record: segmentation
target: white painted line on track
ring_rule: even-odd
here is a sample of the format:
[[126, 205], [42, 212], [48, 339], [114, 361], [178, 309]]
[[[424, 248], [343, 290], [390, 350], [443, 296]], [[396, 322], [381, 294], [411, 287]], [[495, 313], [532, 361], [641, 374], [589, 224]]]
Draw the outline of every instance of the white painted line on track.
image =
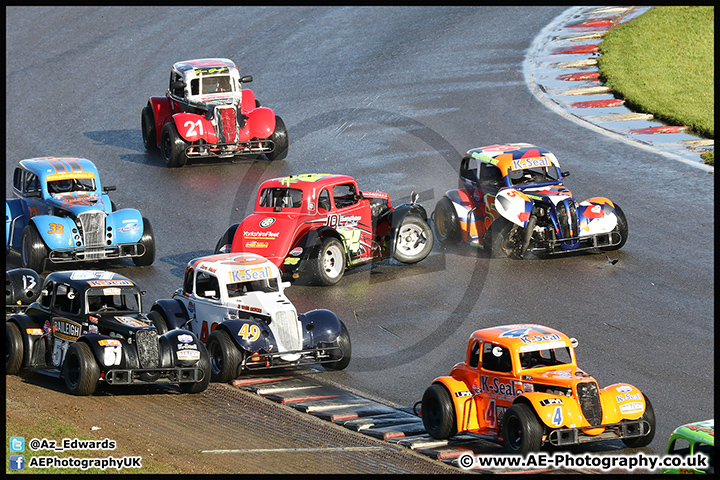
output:
[[318, 452], [331, 452], [338, 451], [342, 452], [355, 451], [374, 451], [383, 450], [387, 448], [384, 444], [383, 446], [351, 447], [317, 447], [295, 448], [270, 448], [248, 449], [230, 449], [208, 450], [201, 450], [200, 453], [212, 453], [216, 454], [235, 453], [282, 453], [295, 452], [299, 453]]

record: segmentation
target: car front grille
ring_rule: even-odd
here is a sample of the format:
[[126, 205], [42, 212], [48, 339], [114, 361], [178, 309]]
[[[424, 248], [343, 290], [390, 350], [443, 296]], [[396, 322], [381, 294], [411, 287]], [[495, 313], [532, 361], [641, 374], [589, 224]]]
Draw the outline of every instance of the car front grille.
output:
[[577, 237], [579, 233], [577, 229], [577, 213], [575, 203], [572, 199], [567, 199], [557, 203], [557, 215], [561, 230], [562, 238], [568, 238]]
[[577, 389], [578, 397], [583, 415], [591, 425], [599, 425], [602, 420], [602, 409], [600, 404], [598, 387], [596, 383], [592, 382], [585, 382], [583, 383], [577, 383]]
[[293, 310], [277, 312], [273, 320], [272, 325], [274, 326], [273, 331], [276, 339], [285, 351], [294, 351], [302, 349], [302, 340], [298, 323], [297, 316]]
[[78, 214], [77, 221], [82, 236], [84, 248], [84, 259], [87, 260], [99, 259], [104, 257], [105, 223], [106, 214], [102, 211], [91, 211]]
[[135, 337], [139, 360], [141, 368], [156, 368], [160, 366], [159, 355], [159, 345], [157, 331], [152, 329], [137, 330]]
[[239, 133], [239, 129], [237, 121], [237, 110], [235, 106], [215, 106], [215, 114], [217, 119], [217, 137], [219, 143], [233, 143], [238, 141]]

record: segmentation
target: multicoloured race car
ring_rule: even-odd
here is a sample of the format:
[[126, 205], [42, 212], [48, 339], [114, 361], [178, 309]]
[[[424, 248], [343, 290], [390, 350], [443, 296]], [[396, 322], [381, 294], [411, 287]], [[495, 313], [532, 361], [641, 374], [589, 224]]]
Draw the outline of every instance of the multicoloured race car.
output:
[[[67, 388], [73, 395], [91, 395], [100, 382], [110, 385], [151, 384], [177, 384], [184, 392], [193, 393], [204, 391], [210, 382], [210, 361], [205, 347], [192, 332], [185, 330], [162, 332], [142, 312], [141, 298], [143, 293], [133, 281], [116, 273], [98, 270], [76, 270], [50, 273], [45, 279], [39, 298], [20, 313], [16, 313], [6, 318], [6, 375], [13, 375], [24, 369], [31, 369], [40, 373], [63, 378]], [[12, 289], [17, 292], [25, 291], [22, 276], [16, 275], [11, 278], [17, 283]]]
[[41, 272], [45, 269], [46, 260], [56, 263], [123, 258], [131, 258], [137, 266], [147, 266], [153, 263], [155, 256], [155, 243], [151, 223], [135, 209], [116, 209], [107, 193], [117, 188], [113, 186], [102, 186], [97, 168], [89, 159], [71, 157], [40, 157], [20, 161], [14, 171], [12, 190], [15, 198], [6, 200], [6, 251], [20, 253], [22, 266]]
[[578, 341], [552, 328], [531, 324], [517, 324], [475, 330], [468, 342], [465, 361], [453, 366], [449, 375], [436, 378], [424, 393], [420, 412], [427, 432], [434, 438], [445, 439], [464, 432], [470, 432], [488, 440], [502, 444], [508, 452], [524, 454], [538, 450], [545, 444], [561, 446], [619, 438], [629, 447], [648, 446], [655, 434], [655, 414], [650, 400], [633, 385], [618, 383], [600, 389], [596, 380], [578, 367], [574, 349]]
[[450, 244], [462, 241], [483, 248], [493, 257], [523, 258], [528, 251], [540, 257], [592, 249], [617, 250], [625, 244], [628, 234], [627, 219], [618, 205], [603, 197], [596, 197], [577, 203], [562, 181], [570, 174], [561, 171], [556, 157], [550, 151], [525, 143], [516, 143], [485, 146], [469, 150], [462, 158], [460, 166], [459, 190], [448, 190], [437, 203], [433, 213], [436, 235], [439, 241]]
[[675, 474], [689, 473], [690, 474], [714, 474], [714, 458], [715, 454], [714, 439], [714, 419], [704, 421], [691, 423], [683, 425], [675, 429], [669, 437], [666, 454], [687, 457], [691, 457], [700, 454], [707, 456], [707, 466], [695, 468], [663, 468], [662, 473]]
[[304, 174], [267, 180], [260, 186], [253, 213], [238, 224], [232, 225], [221, 238], [215, 248], [215, 253], [240, 252], [254, 253], [266, 257], [290, 277], [322, 285], [334, 285], [341, 279], [345, 269], [392, 257], [400, 262], [410, 264], [423, 260], [432, 251], [434, 235], [428, 223], [425, 209], [417, 202], [417, 194], [411, 194], [411, 203], [392, 208], [388, 194], [377, 192], [360, 192], [354, 178], [346, 175], [324, 174]]
[[151, 97], [142, 111], [141, 120], [144, 147], [151, 153], [159, 148], [168, 167], [183, 167], [189, 158], [229, 158], [240, 155], [256, 157], [263, 154], [271, 161], [286, 158], [288, 151], [288, 134], [283, 120], [270, 109], [259, 105], [251, 89], [242, 88], [242, 84], [252, 82], [252, 76], [240, 76], [235, 63], [227, 58], [209, 58], [178, 62], [172, 66], [169, 87], [164, 97]]
[[171, 299], [156, 300], [148, 315], [163, 331], [179, 328], [189, 328], [206, 344], [210, 355], [213, 380], [224, 383], [233, 380], [244, 372], [262, 369], [313, 364], [321, 364], [329, 369], [340, 370], [346, 368], [351, 358], [351, 341], [344, 323], [331, 311], [320, 309], [299, 314], [284, 293], [290, 282], [282, 282], [279, 270], [273, 263], [256, 254], [239, 253], [214, 255], [191, 260], [186, 268], [183, 286], [174, 293]]

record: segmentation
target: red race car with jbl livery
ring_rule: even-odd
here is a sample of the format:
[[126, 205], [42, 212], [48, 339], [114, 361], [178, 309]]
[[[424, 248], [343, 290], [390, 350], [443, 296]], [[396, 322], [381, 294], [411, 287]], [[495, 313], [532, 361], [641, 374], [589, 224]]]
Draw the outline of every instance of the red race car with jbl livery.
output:
[[167, 166], [172, 168], [184, 166], [189, 158], [231, 158], [237, 156], [256, 157], [263, 154], [270, 160], [279, 160], [286, 157], [288, 150], [288, 136], [284, 121], [269, 108], [260, 106], [252, 91], [241, 86], [252, 81], [252, 75], [240, 76], [234, 61], [224, 58], [209, 58], [178, 62], [172, 66], [169, 87], [164, 97], [151, 97], [141, 113], [142, 131], [144, 146], [150, 152], [160, 149]]
[[426, 210], [417, 202], [417, 194], [411, 194], [411, 203], [392, 207], [388, 194], [377, 192], [360, 192], [354, 178], [346, 175], [326, 174], [303, 174], [267, 180], [260, 186], [254, 212], [239, 224], [232, 225], [221, 238], [214, 249], [216, 253], [254, 253], [270, 260], [288, 277], [322, 285], [335, 285], [342, 277], [345, 269], [376, 261], [392, 258], [407, 264], [419, 262], [429, 254], [433, 246], [433, 233], [427, 222]]

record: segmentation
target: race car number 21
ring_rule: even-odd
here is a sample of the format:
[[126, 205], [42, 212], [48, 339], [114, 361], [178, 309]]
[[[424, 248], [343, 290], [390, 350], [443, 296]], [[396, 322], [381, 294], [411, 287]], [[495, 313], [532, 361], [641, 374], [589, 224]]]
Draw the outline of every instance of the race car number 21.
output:
[[188, 137], [197, 135], [202, 136], [203, 134], [203, 128], [202, 123], [199, 118], [196, 122], [190, 121], [186, 121], [183, 126], [187, 128], [186, 136]]

